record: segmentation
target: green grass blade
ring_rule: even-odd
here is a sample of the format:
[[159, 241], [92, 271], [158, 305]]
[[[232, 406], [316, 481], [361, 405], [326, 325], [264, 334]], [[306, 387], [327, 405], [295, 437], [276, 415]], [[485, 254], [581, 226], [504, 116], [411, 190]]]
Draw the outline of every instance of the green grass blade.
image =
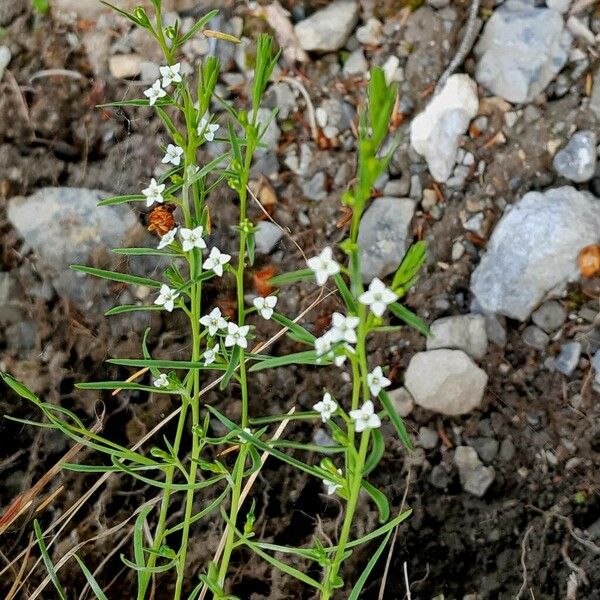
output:
[[88, 584], [98, 600], [108, 600], [106, 596], [100, 587], [98, 583], [91, 572], [83, 562], [76, 554], [74, 557], [87, 580]]
[[386, 413], [393, 425], [397, 433], [400, 440], [407, 450], [412, 451], [413, 449], [411, 440], [403, 420], [397, 412], [395, 407], [389, 396], [385, 390], [380, 391], [379, 398]]
[[253, 372], [295, 364], [322, 365], [330, 364], [330, 361], [322, 359], [318, 363], [315, 350], [301, 352], [289, 354], [284, 356], [269, 358], [256, 363], [250, 367], [249, 371]]
[[431, 335], [429, 328], [426, 323], [421, 320], [417, 315], [404, 306], [398, 303], [393, 303], [388, 307], [393, 314], [418, 331], [427, 337]]
[[172, 394], [180, 395], [183, 391], [176, 389], [171, 390], [163, 388], [157, 388], [153, 386], [145, 385], [132, 382], [120, 381], [104, 381], [102, 382], [92, 382], [78, 383], [74, 386], [78, 389], [91, 390], [111, 390], [120, 389], [144, 391], [159, 393]]
[[95, 268], [82, 265], [71, 265], [70, 268], [75, 271], [91, 275], [96, 277], [113, 281], [136, 285], [140, 285], [153, 288], [161, 288], [162, 283], [148, 278], [132, 275]]
[[96, 205], [100, 207], [105, 206], [111, 206], [123, 204], [131, 202], [143, 202], [148, 199], [143, 195], [137, 194], [127, 195], [116, 196], [104, 199], [98, 202]]
[[358, 600], [361, 592], [371, 572], [375, 566], [387, 544], [393, 532], [389, 530], [373, 555], [368, 562], [365, 568], [356, 582], [348, 599], [349, 600]]
[[379, 512], [379, 517], [380, 523], [385, 523], [389, 519], [390, 511], [389, 502], [383, 493], [365, 480], [362, 480], [361, 486], [373, 500], [377, 507]]
[[149, 312], [163, 311], [165, 307], [156, 305], [121, 305], [112, 308], [105, 312], [103, 316], [113, 316], [133, 312]]
[[373, 429], [371, 436], [372, 446], [371, 451], [368, 456], [363, 469], [363, 475], [367, 475], [373, 471], [379, 463], [383, 455], [385, 449], [385, 445], [383, 435], [379, 429]]
[[298, 282], [303, 280], [314, 279], [314, 273], [312, 270], [307, 268], [275, 276], [269, 279], [269, 284], [276, 286], [280, 286]]
[[59, 580], [53, 563], [48, 553], [47, 548], [43, 539], [43, 534], [37, 518], [33, 523], [35, 535], [45, 567], [54, 586], [61, 600], [67, 600], [67, 596]]
[[161, 360], [159, 359], [126, 359], [112, 358], [105, 361], [111, 364], [122, 366], [141, 368], [146, 367], [160, 369], [176, 369], [199, 370], [225, 370], [227, 365], [216, 364], [214, 363], [206, 367], [204, 363], [192, 361]]
[[126, 248], [116, 248], [112, 249], [112, 252], [119, 255], [134, 256], [162, 256], [171, 257], [180, 256], [180, 255], [169, 250], [141, 247], [130, 247]]

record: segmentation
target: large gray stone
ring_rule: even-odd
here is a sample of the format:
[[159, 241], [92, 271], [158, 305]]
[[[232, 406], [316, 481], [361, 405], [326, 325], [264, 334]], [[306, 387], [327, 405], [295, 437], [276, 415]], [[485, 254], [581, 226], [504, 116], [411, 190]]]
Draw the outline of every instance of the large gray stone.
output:
[[488, 339], [486, 329], [486, 321], [484, 315], [471, 314], [465, 315], [452, 316], [439, 319], [433, 322], [430, 327], [431, 335], [426, 341], [426, 346], [428, 350], [443, 348], [458, 349], [464, 351], [475, 359], [480, 359], [485, 356], [488, 346]]
[[562, 16], [556, 11], [549, 8], [534, 7], [532, 3], [524, 0], [509, 0], [497, 8], [487, 22], [480, 40], [475, 48], [475, 54], [479, 57], [476, 67], [475, 77], [479, 83], [494, 93], [513, 103], [522, 103], [530, 101], [545, 88], [566, 63], [571, 45], [572, 36], [565, 28]]
[[461, 415], [469, 412], [480, 406], [488, 379], [487, 374], [475, 364], [469, 356], [460, 350], [437, 349], [418, 353], [413, 356], [410, 362], [405, 375], [405, 386], [413, 397], [416, 404], [424, 408], [447, 415]]
[[336, 0], [324, 8], [317, 11], [295, 25], [295, 33], [303, 49], [309, 51], [334, 51], [342, 48], [357, 23], [359, 14], [359, 4], [353, 0]]
[[597, 159], [596, 145], [597, 141], [596, 134], [592, 131], [586, 130], [575, 133], [569, 140], [566, 146], [555, 155], [553, 162], [554, 167], [559, 174], [572, 181], [579, 183], [589, 181], [594, 175], [596, 169]]
[[544, 193], [530, 191], [504, 215], [496, 227], [488, 243], [486, 252], [471, 278], [471, 289], [481, 307], [486, 311], [500, 314], [523, 321], [527, 320], [537, 305], [548, 296], [559, 295], [568, 283], [579, 278], [577, 259], [579, 251], [585, 246], [597, 242], [600, 229], [600, 202], [592, 194], [567, 186], [548, 190]]
[[98, 256], [100, 251], [108, 254], [109, 249], [139, 241], [145, 233], [136, 216], [126, 205], [97, 207], [98, 201], [109, 196], [104, 191], [75, 188], [51, 188], [41, 189], [29, 197], [15, 197], [8, 202], [8, 219], [28, 246], [36, 252], [39, 258], [38, 267], [50, 277], [55, 288], [59, 294], [68, 297], [84, 309], [89, 308], [97, 282], [92, 278], [69, 269], [70, 264], [88, 264], [92, 255]]
[[396, 198], [383, 196], [373, 201], [362, 217], [358, 237], [358, 241], [361, 251], [361, 268], [364, 281], [368, 282], [375, 277], [382, 277], [393, 272], [399, 265], [408, 247], [409, 228], [415, 209], [415, 202], [407, 198]]
[[455, 164], [460, 136], [465, 133], [471, 120], [476, 116], [479, 105], [476, 84], [467, 74], [457, 74], [450, 76], [441, 91], [432, 99], [423, 112], [418, 115], [411, 123], [410, 140], [412, 146], [416, 152], [425, 157], [431, 174], [438, 182], [445, 182], [450, 176]]

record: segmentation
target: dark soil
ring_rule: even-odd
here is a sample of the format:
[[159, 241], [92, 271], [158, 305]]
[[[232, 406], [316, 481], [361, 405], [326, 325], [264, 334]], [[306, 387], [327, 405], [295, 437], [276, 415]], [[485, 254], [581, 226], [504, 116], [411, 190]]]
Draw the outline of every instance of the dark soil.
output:
[[[600, 600], [600, 409], [588, 366], [569, 379], [544, 369], [538, 352], [522, 344], [520, 324], [508, 322], [506, 347], [493, 346], [484, 365], [490, 377], [483, 408], [463, 418], [443, 418], [417, 408], [406, 420], [414, 436], [423, 424], [437, 430], [443, 440], [435, 449], [406, 452], [386, 425], [386, 453], [370, 481], [385, 492], [396, 512], [408, 485], [406, 504], [414, 513], [399, 529], [383, 595], [378, 597], [385, 559], [375, 568], [362, 598], [405, 599], [405, 562], [413, 600], [435, 598], [520, 599], [550, 600], [567, 598], [567, 584], [572, 573], [580, 581], [577, 599]], [[102, 435], [130, 446], [175, 408], [167, 397], [134, 393], [113, 396], [75, 390], [75, 381], [128, 377], [132, 372], [102, 363], [109, 356], [139, 357], [142, 329], [126, 319], [110, 322], [96, 314], [82, 314], [64, 298], [58, 298], [36, 268], [36, 261], [6, 221], [6, 200], [51, 185], [98, 188], [117, 194], [136, 192], [148, 179], [161, 151], [148, 141], [161, 125], [140, 112], [96, 109], [97, 104], [136, 93], [127, 85], [95, 76], [79, 39], [83, 23], [59, 24], [26, 10], [8, 23], [0, 41], [10, 47], [14, 58], [0, 86], [0, 261], [10, 301], [0, 307], [0, 368], [16, 376], [43, 399], [74, 411], [91, 426], [95, 412], [106, 411]], [[116, 474], [90, 498], [50, 552], [55, 562], [71, 547], [100, 534], [99, 541], [84, 545], [78, 553], [93, 570], [112, 553], [97, 575], [109, 598], [134, 598], [135, 578], [118, 557], [131, 552], [129, 538], [120, 546], [133, 521], [106, 537], [105, 531], [131, 517], [134, 510], [158, 491]], [[340, 506], [323, 493], [320, 483], [270, 459], [254, 487], [259, 538], [285, 544], [310, 545], [315, 534], [335, 538]], [[468, 278], [478, 257], [476, 248], [448, 270], [437, 263], [448, 261], [453, 238], [461, 228], [458, 212], [464, 198], [437, 223], [423, 216], [414, 234], [433, 237], [432, 257], [408, 305], [427, 321], [469, 308]], [[40, 479], [72, 445], [61, 434], [4, 419], [0, 421], [0, 506], [5, 508]], [[252, 414], [274, 414], [311, 407], [324, 386], [342, 397], [349, 387], [343, 380], [332, 386], [330, 370], [289, 368], [260, 373], [251, 380]], [[0, 539], [0, 570], [29, 544], [34, 517], [47, 527], [89, 489], [98, 476], [60, 472]], [[309, 225], [298, 225], [294, 175], [284, 170], [275, 186], [279, 200], [273, 217], [294, 230], [294, 238], [307, 254], [344, 236], [335, 224], [341, 215], [338, 189], [308, 209]], [[231, 568], [231, 591], [244, 599], [312, 598], [311, 593], [255, 557], [239, 551]], [[452, 449], [469, 438], [495, 438], [504, 449], [492, 462], [497, 478], [481, 500], [463, 491], [452, 463]], [[406, 331], [371, 341], [372, 362], [390, 364], [396, 388], [412, 354], [425, 344], [415, 332]], [[151, 350], [156, 357], [185, 357], [187, 340], [183, 323], [170, 316], [152, 319]], [[221, 533], [221, 521], [215, 516], [194, 528], [189, 555], [189, 573], [198, 573], [214, 553]], [[546, 183], [532, 171], [520, 173], [519, 185], [509, 189], [507, 181], [515, 176], [510, 144], [499, 151], [486, 177], [500, 176], [506, 184], [506, 200]], [[226, 189], [211, 202], [215, 230], [227, 245], [236, 210]], [[294, 316], [315, 298], [315, 287], [305, 283], [282, 291], [281, 312]], [[5, 389], [0, 396], [0, 415], [39, 420], [40, 414]], [[78, 598], [85, 581], [73, 560], [60, 570], [60, 579], [72, 598]], [[369, 546], [354, 552], [343, 575], [347, 583], [354, 582], [377, 546]], [[234, 418], [240, 407], [236, 389], [225, 394], [210, 392], [205, 399]], [[278, 247], [281, 271], [302, 267], [302, 259], [292, 242], [284, 239]], [[365, 500], [359, 511], [356, 535], [378, 526], [376, 510]], [[316, 331], [338, 304], [331, 297], [306, 318]], [[353, 164], [353, 154], [330, 148], [317, 155], [329, 164]], [[234, 299], [232, 281], [210, 290], [210, 301], [225, 305]], [[285, 436], [296, 441], [310, 441], [315, 432], [309, 425], [289, 425]], [[7, 595], [21, 565], [20, 559], [0, 576], [0, 596]], [[28, 599], [46, 573], [38, 567], [16, 597]], [[436, 465], [447, 465], [448, 479], [445, 489], [432, 485], [431, 470]], [[311, 138], [302, 114], [297, 113], [295, 128], [286, 135], [307, 141]], [[65, 67], [82, 76], [33, 77], [40, 70]], [[171, 582], [161, 578], [155, 598], [170, 598]], [[270, 349], [274, 355], [295, 350], [293, 342], [283, 340]], [[317, 60], [305, 67], [310, 93], [319, 96], [309, 83], [320, 67]], [[451, 309], [440, 309], [435, 301], [441, 295], [457, 299]], [[216, 489], [198, 497], [198, 510], [217, 495]], [[81, 451], [78, 461], [94, 463], [95, 455]], [[26, 339], [22, 325], [33, 322], [33, 335]], [[32, 549], [25, 573], [32, 567], [39, 551]], [[274, 262], [265, 256], [255, 265], [257, 270]], [[268, 323], [260, 330], [266, 337], [277, 329]], [[54, 494], [41, 511], [33, 512], [50, 494]], [[40, 598], [55, 598], [48, 585]], [[358, 88], [347, 93], [357, 100], [362, 92]], [[175, 498], [173, 522], [180, 516]], [[169, 438], [171, 425], [161, 432]]]

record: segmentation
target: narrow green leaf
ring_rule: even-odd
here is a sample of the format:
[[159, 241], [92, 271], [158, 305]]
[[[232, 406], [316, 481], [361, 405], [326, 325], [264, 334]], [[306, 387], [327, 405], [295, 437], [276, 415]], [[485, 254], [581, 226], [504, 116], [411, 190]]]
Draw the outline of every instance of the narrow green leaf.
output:
[[[229, 488], [226, 488], [218, 497], [209, 504], [201, 511], [192, 516], [189, 521], [189, 524], [192, 524], [200, 520], [207, 515], [217, 508], [225, 499], [229, 494]], [[182, 522], [166, 531], [165, 536], [170, 535], [184, 528], [185, 524], [186, 523]]]
[[110, 390], [121, 389], [143, 391], [158, 393], [181, 395], [182, 390], [176, 389], [171, 390], [163, 388], [157, 388], [153, 386], [145, 385], [132, 382], [122, 381], [103, 381], [99, 382], [92, 382], [78, 383], [74, 386], [78, 389], [91, 390]]
[[396, 302], [392, 304], [388, 307], [393, 314], [424, 335], [428, 337], [431, 335], [430, 331], [427, 325], [415, 314], [404, 306]]
[[404, 423], [397, 411], [389, 396], [385, 390], [380, 391], [379, 398], [384, 409], [387, 415], [395, 428], [399, 438], [407, 450], [412, 451], [413, 449], [411, 440]]
[[316, 353], [313, 349], [309, 351], [299, 352], [277, 357], [269, 358], [256, 363], [250, 367], [249, 371], [253, 372], [295, 364], [321, 365], [330, 364], [329, 361], [322, 359], [318, 363], [317, 360]]
[[231, 379], [240, 361], [241, 351], [240, 347], [236, 345], [233, 350], [228, 364], [227, 369], [219, 386], [220, 389], [223, 390], [228, 386]]
[[[145, 568], [145, 560], [143, 542], [143, 530], [146, 519], [152, 509], [152, 505], [145, 505], [141, 510], [135, 522], [133, 539], [135, 566]], [[146, 591], [149, 583], [151, 574], [143, 571], [137, 571], [138, 588], [137, 593], [138, 600], [142, 600], [145, 596]]]
[[274, 313], [271, 318], [280, 324], [289, 329], [288, 335], [294, 339], [308, 345], [314, 345], [316, 337], [303, 327], [284, 316], [278, 313]]
[[286, 420], [300, 420], [321, 418], [320, 412], [312, 411], [307, 411], [305, 412], [295, 412], [292, 414], [270, 415], [265, 417], [251, 418], [249, 423], [252, 425], [263, 425], [280, 422]]
[[40, 401], [38, 397], [34, 394], [25, 386], [15, 378], [8, 374], [0, 371], [0, 376], [5, 383], [16, 393], [21, 397], [39, 405]]
[[371, 572], [375, 566], [387, 544], [393, 532], [389, 530], [375, 552], [370, 559], [355, 584], [348, 599], [349, 600], [359, 600], [360, 594]]
[[136, 312], [160, 311], [164, 310], [164, 306], [152, 305], [122, 305], [114, 307], [110, 309], [103, 314], [106, 316], [112, 316], [125, 313]]
[[367, 492], [377, 506], [379, 513], [379, 521], [384, 524], [389, 519], [390, 511], [389, 502], [383, 493], [364, 479], [361, 483], [361, 487]]
[[310, 269], [303, 269], [275, 276], [269, 279], [269, 283], [274, 286], [280, 286], [289, 284], [297, 282], [303, 280], [314, 279], [314, 272]]
[[[130, 100], [125, 100], [106, 103], [98, 105], [97, 104], [97, 108], [109, 108], [128, 107], [132, 106], [139, 107], [146, 107], [150, 106], [148, 99], [132, 99]], [[172, 99], [168, 98], [163, 98], [157, 100], [154, 107], [161, 106], [168, 106], [173, 105]]]
[[363, 475], [367, 475], [373, 471], [379, 463], [383, 455], [385, 449], [385, 445], [383, 435], [379, 429], [374, 429], [371, 433], [371, 438], [372, 446], [371, 451], [368, 456], [363, 469]]
[[427, 256], [427, 241], [418, 241], [409, 248], [395, 274], [393, 280], [391, 288], [394, 290], [401, 286], [406, 286], [406, 284], [413, 280], [418, 273], [425, 261]]
[[169, 250], [162, 249], [148, 248], [142, 248], [118, 248], [112, 249], [112, 252], [119, 255], [134, 256], [164, 256], [168, 257], [181, 256], [176, 253]]
[[134, 15], [123, 10], [105, 0], [100, 0], [101, 3], [110, 8], [118, 13], [122, 16], [139, 26], [143, 26], [142, 22]]
[[45, 567], [54, 586], [61, 600], [67, 600], [67, 596], [59, 580], [53, 563], [48, 553], [46, 545], [43, 538], [43, 534], [38, 520], [36, 518], [33, 523], [35, 535]]
[[188, 40], [195, 35], [195, 33], [201, 29], [213, 18], [219, 14], [219, 10], [215, 9], [205, 15], [197, 22], [196, 22], [186, 34], [177, 40], [177, 45], [180, 46]]
[[163, 283], [147, 278], [121, 273], [89, 267], [81, 265], [71, 265], [70, 268], [75, 271], [80, 272], [104, 279], [136, 285], [140, 285], [153, 288], [160, 288]]
[[153, 359], [126, 359], [112, 358], [105, 361], [111, 364], [122, 366], [141, 368], [147, 367], [159, 369], [177, 369], [200, 370], [225, 370], [227, 366], [212, 364], [206, 367], [204, 363], [192, 361], [184, 361]]
[[169, 116], [160, 106], [156, 106], [155, 109], [159, 117], [173, 138], [179, 135], [178, 130]]
[[131, 202], [143, 202], [148, 199], [143, 195], [136, 194], [134, 195], [124, 195], [112, 197], [99, 201], [97, 205], [100, 207], [103, 206], [110, 206], [123, 204]]
[[98, 583], [91, 572], [80, 558], [76, 554], [74, 557], [87, 580], [88, 584], [98, 600], [108, 600]]
[[346, 306], [351, 313], [357, 314], [357, 309], [356, 302], [349, 289], [342, 275], [338, 273], [334, 277], [335, 282], [338, 288]]

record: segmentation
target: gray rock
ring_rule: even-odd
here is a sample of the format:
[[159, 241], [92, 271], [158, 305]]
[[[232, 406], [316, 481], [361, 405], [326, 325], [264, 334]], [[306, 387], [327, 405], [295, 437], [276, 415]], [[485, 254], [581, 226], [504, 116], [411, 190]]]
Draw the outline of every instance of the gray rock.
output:
[[455, 452], [454, 461], [459, 471], [460, 480], [464, 490], [478, 497], [482, 497], [495, 479], [495, 472], [493, 468], [483, 466], [480, 461], [475, 450], [468, 446], [458, 446]]
[[600, 374], [600, 350], [595, 352], [594, 356], [592, 357], [591, 364], [597, 374]]
[[451, 480], [449, 470], [444, 463], [433, 466], [431, 473], [430, 479], [433, 486], [440, 489], [446, 489], [450, 483]]
[[485, 314], [486, 330], [487, 336], [489, 341], [497, 346], [502, 348], [506, 346], [507, 338], [507, 334], [505, 326], [505, 318], [489, 313]]
[[467, 442], [471, 447], [475, 449], [478, 455], [482, 461], [489, 464], [493, 462], [497, 455], [499, 450], [499, 443], [496, 439], [484, 437], [477, 437], [473, 438], [467, 438]]
[[315, 201], [319, 201], [324, 199], [328, 196], [325, 187], [326, 180], [325, 173], [321, 171], [319, 171], [309, 180], [302, 185], [302, 192], [306, 198]]
[[388, 395], [399, 415], [404, 418], [408, 416], [414, 409], [414, 401], [408, 390], [404, 387], [403, 387], [388, 391]]
[[510, 438], [505, 438], [501, 443], [500, 447], [499, 456], [500, 460], [504, 462], [508, 462], [512, 461], [516, 453], [516, 450], [514, 444]]
[[496, 9], [486, 24], [482, 35], [474, 50], [478, 58], [475, 74], [477, 81], [496, 95], [501, 96], [512, 103], [522, 103], [530, 101], [541, 93], [566, 63], [571, 45], [572, 36], [565, 28], [564, 20], [559, 13], [549, 8], [538, 8], [525, 0], [509, 0]]
[[597, 118], [600, 119], [600, 68], [598, 68], [595, 73], [593, 79], [593, 83], [592, 92], [589, 105], [590, 110], [594, 113]]
[[550, 8], [562, 14], [567, 12], [571, 3], [571, 0], [546, 0], [546, 5]]
[[257, 225], [255, 236], [255, 240], [256, 252], [264, 254], [270, 253], [281, 238], [283, 234], [280, 228], [270, 221], [264, 220]]
[[567, 312], [559, 302], [555, 301], [547, 301], [540, 306], [537, 310], [532, 313], [532, 321], [539, 327], [548, 333], [552, 333], [561, 327], [567, 319]]
[[286, 120], [297, 108], [297, 101], [292, 89], [286, 82], [277, 82], [270, 87], [264, 102], [266, 108], [278, 108], [277, 119], [280, 120]]
[[438, 443], [439, 439], [437, 432], [433, 429], [423, 426], [419, 428], [418, 443], [422, 448], [427, 449], [432, 449], [436, 447]]
[[460, 350], [437, 349], [418, 353], [413, 356], [410, 362], [405, 375], [405, 386], [411, 394], [416, 404], [424, 408], [447, 415], [459, 415], [467, 413], [480, 406], [488, 379], [487, 374], [475, 364], [469, 356]]
[[597, 162], [597, 153], [596, 149], [597, 139], [593, 131], [586, 130], [575, 133], [570, 139], [567, 145], [556, 154], [553, 161], [554, 167], [559, 174], [566, 178], [579, 183], [589, 181], [594, 175]]
[[409, 192], [410, 188], [410, 184], [409, 179], [406, 178], [402, 179], [393, 179], [388, 181], [385, 185], [383, 189], [383, 195], [388, 196], [399, 197], [397, 198], [405, 197]]
[[381, 43], [383, 36], [383, 24], [377, 18], [369, 18], [365, 24], [357, 28], [356, 35], [357, 40], [362, 44], [375, 46]]
[[550, 338], [544, 331], [535, 325], [531, 325], [526, 328], [523, 332], [522, 336], [523, 342], [528, 346], [540, 350], [544, 350], [548, 346]]
[[480, 359], [485, 356], [488, 346], [488, 340], [486, 330], [485, 319], [483, 315], [470, 314], [442, 318], [435, 321], [430, 325], [431, 336], [426, 339], [426, 346], [428, 350], [446, 348], [463, 350], [473, 358]]
[[324, 8], [317, 11], [295, 25], [294, 29], [301, 46], [304, 50], [330, 52], [342, 48], [357, 23], [359, 14], [359, 4], [354, 0], [335, 0]]
[[532, 311], [545, 297], [558, 294], [563, 291], [567, 283], [579, 279], [577, 259], [580, 248], [597, 242], [600, 229], [600, 202], [591, 194], [566, 186], [549, 190], [544, 193], [530, 191], [504, 215], [496, 227], [488, 243], [486, 252], [471, 278], [471, 289], [483, 311], [497, 313], [523, 321], [527, 320]]
[[343, 72], [346, 75], [363, 75], [368, 71], [369, 65], [366, 59], [362, 48], [358, 48], [349, 55], [344, 63]]
[[383, 196], [373, 201], [362, 217], [358, 237], [358, 243], [361, 249], [361, 267], [364, 281], [368, 282], [375, 277], [382, 277], [393, 272], [399, 265], [408, 247], [409, 228], [415, 209], [415, 204], [413, 200], [405, 198], [396, 198]]
[[44, 188], [29, 197], [15, 197], [8, 202], [8, 219], [28, 246], [36, 252], [40, 260], [37, 266], [49, 276], [58, 293], [71, 299], [83, 309], [88, 309], [100, 282], [88, 276], [69, 269], [70, 264], [88, 264], [91, 254], [137, 241], [144, 235], [144, 229], [139, 223], [134, 212], [125, 205], [97, 207], [98, 201], [109, 196], [105, 192], [78, 188]]
[[415, 151], [425, 157], [431, 174], [437, 181], [446, 182], [452, 173], [455, 164], [460, 136], [465, 133], [471, 120], [476, 116], [479, 105], [477, 94], [476, 83], [466, 74], [456, 74], [449, 77], [441, 91], [435, 95], [424, 111], [412, 120], [410, 135], [411, 144]]
[[554, 369], [567, 376], [571, 376], [577, 367], [583, 346], [578, 342], [570, 342], [563, 345], [559, 354], [554, 360], [553, 365]]
[[261, 133], [265, 126], [267, 127], [265, 133], [261, 138], [260, 143], [266, 147], [257, 147], [256, 154], [258, 157], [268, 152], [276, 149], [281, 136], [281, 132], [278, 126], [275, 118], [272, 118], [272, 110], [262, 107], [257, 110], [257, 122], [259, 124]]
[[5, 71], [9, 64], [11, 60], [12, 56], [9, 46], [0, 46], [0, 82], [2, 81]]
[[284, 160], [284, 164], [297, 175], [304, 177], [308, 175], [312, 161], [313, 155], [311, 148], [307, 143], [300, 144], [300, 155], [294, 145], [286, 155]]

